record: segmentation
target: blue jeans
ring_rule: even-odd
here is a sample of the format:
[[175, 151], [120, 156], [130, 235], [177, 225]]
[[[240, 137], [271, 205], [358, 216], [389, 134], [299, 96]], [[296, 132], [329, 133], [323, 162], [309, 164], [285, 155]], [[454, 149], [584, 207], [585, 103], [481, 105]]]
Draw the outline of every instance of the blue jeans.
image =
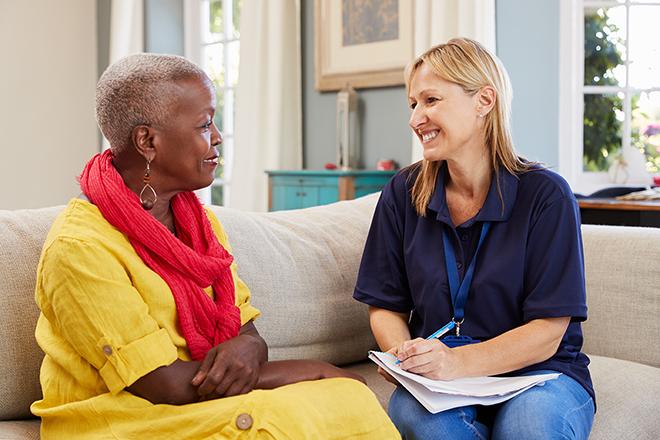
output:
[[[483, 439], [504, 440], [517, 439], [587, 439], [591, 430], [595, 411], [593, 399], [580, 384], [563, 373], [555, 380], [551, 380], [540, 386], [536, 386], [501, 404], [487, 407], [475, 405], [457, 408], [434, 414], [428, 412], [404, 387], [398, 386], [390, 399], [388, 412], [393, 422], [405, 440], [438, 439]], [[532, 374], [553, 373], [554, 371], [540, 370], [526, 373], [528, 375]]]

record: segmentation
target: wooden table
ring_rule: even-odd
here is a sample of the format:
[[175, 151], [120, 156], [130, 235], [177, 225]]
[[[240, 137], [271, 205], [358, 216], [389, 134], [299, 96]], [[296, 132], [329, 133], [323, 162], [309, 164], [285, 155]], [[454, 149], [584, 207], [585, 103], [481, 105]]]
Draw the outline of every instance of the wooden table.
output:
[[660, 200], [645, 201], [620, 200], [608, 198], [606, 199], [578, 199], [583, 224], [597, 224], [660, 227]]

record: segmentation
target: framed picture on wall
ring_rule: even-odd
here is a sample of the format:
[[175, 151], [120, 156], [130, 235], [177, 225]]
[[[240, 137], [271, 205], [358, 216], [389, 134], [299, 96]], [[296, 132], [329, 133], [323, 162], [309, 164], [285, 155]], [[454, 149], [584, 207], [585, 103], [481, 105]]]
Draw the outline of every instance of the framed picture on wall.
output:
[[317, 90], [324, 91], [340, 90], [349, 84], [354, 88], [364, 88], [400, 85], [404, 83], [403, 71], [406, 65], [413, 57], [413, 2], [409, 0], [315, 0], [315, 85]]

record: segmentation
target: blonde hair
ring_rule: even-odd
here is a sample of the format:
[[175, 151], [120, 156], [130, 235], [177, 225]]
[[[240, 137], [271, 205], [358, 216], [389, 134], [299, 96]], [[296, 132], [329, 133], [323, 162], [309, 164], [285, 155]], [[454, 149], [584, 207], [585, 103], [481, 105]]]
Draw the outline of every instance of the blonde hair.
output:
[[99, 79], [96, 89], [96, 117], [99, 128], [110, 143], [113, 153], [119, 153], [131, 144], [132, 129], [139, 125], [165, 125], [171, 116], [172, 106], [180, 98], [176, 88], [176, 81], [198, 78], [210, 83], [210, 79], [200, 67], [183, 57], [174, 55], [141, 53], [122, 58], [108, 67]]
[[[497, 172], [503, 166], [510, 174], [517, 175], [528, 171], [535, 165], [519, 157], [515, 152], [510, 127], [510, 109], [512, 94], [509, 77], [501, 61], [476, 41], [465, 38], [456, 38], [431, 48], [407, 66], [405, 74], [407, 91], [409, 88], [414, 75], [424, 62], [440, 77], [458, 85], [469, 95], [474, 95], [486, 86], [491, 86], [496, 92], [495, 106], [484, 117], [485, 143], [488, 148], [500, 198], [503, 199]], [[429, 161], [425, 159], [410, 166], [411, 176], [414, 169], [421, 168], [415, 180], [411, 194], [413, 204], [419, 216], [425, 216], [427, 207], [435, 188], [441, 161]]]

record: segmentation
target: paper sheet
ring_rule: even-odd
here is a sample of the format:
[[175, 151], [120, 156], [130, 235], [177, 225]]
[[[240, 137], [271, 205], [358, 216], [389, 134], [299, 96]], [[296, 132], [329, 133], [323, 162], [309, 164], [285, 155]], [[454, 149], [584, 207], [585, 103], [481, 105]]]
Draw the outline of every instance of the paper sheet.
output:
[[528, 376], [504, 377], [480, 377], [466, 378], [449, 381], [432, 380], [416, 374], [405, 371], [395, 364], [396, 359], [393, 355], [386, 353], [374, 351], [369, 353], [369, 358], [387, 371], [419, 401], [429, 412], [434, 413], [457, 407], [479, 404], [484, 405], [494, 405], [505, 401], [532, 387], [557, 378], [559, 373]]

